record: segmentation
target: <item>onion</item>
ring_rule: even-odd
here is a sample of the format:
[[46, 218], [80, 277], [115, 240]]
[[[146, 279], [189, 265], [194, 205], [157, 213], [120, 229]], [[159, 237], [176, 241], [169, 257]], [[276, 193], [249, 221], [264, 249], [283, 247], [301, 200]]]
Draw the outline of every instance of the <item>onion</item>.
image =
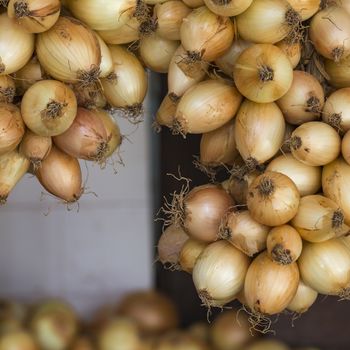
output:
[[178, 331], [174, 331], [174, 332], [167, 334], [160, 339], [157, 345], [154, 349], [157, 350], [207, 350], [207, 346], [201, 341], [186, 333]]
[[160, 73], [167, 73], [169, 66], [171, 60], [175, 52], [179, 45], [179, 42], [173, 40], [165, 39], [160, 36], [156, 33], [151, 34], [146, 36], [141, 37], [140, 43], [139, 50], [141, 58], [145, 65], [153, 71]]
[[30, 59], [34, 51], [34, 35], [25, 31], [22, 27], [13, 20], [9, 18], [6, 13], [0, 14], [0, 75], [5, 75], [13, 73], [25, 66], [25, 65]]
[[78, 84], [73, 85], [72, 87], [77, 100], [77, 105], [89, 109], [103, 108], [107, 105], [107, 101], [101, 88], [99, 83], [94, 83], [87, 86], [83, 87]]
[[202, 6], [205, 5], [204, 2], [204, 0], [185, 0], [183, 1], [188, 7], [193, 8], [197, 8]]
[[9, 332], [4, 334], [0, 339], [0, 350], [12, 350], [16, 349], [25, 350], [38, 350], [38, 348], [34, 340], [31, 335], [27, 332], [23, 330], [17, 330], [19, 331]]
[[19, 150], [21, 154], [23, 154], [34, 166], [34, 168], [40, 167], [43, 160], [47, 157], [51, 150], [52, 145], [52, 141], [51, 137], [43, 136], [39, 136], [33, 133], [29, 130], [27, 130], [21, 142]]
[[231, 86], [220, 80], [207, 80], [200, 83], [187, 90], [181, 99], [177, 107], [173, 129], [174, 131], [185, 135], [188, 133], [203, 133], [212, 131], [222, 126], [234, 117], [240, 105], [242, 98], [235, 87]]
[[100, 73], [100, 77], [107, 77], [113, 70], [113, 62], [111, 53], [108, 47], [101, 37], [96, 33], [95, 32], [96, 37], [97, 37], [100, 48], [101, 54]]
[[186, 52], [182, 46], [179, 46], [175, 52], [170, 62], [168, 72], [168, 83], [169, 95], [174, 99], [181, 97], [188, 89], [204, 79], [209, 64], [203, 62], [199, 65], [194, 65], [192, 70], [190, 76], [186, 75], [181, 68], [181, 62]]
[[178, 266], [180, 253], [185, 243], [188, 239], [188, 236], [181, 228], [174, 225], [170, 225], [162, 234], [158, 242], [157, 248], [159, 261], [165, 266], [170, 266], [170, 268], [178, 269]]
[[40, 347], [49, 350], [64, 350], [70, 345], [77, 332], [77, 318], [72, 308], [65, 303], [57, 300], [50, 300], [39, 305], [34, 312], [30, 322], [30, 326]]
[[36, 83], [29, 88], [24, 95], [22, 100], [21, 107], [22, 116], [25, 123], [28, 128], [39, 136], [53, 136], [61, 134], [69, 128], [73, 122], [77, 112], [77, 102], [73, 91], [67, 86], [59, 81], [51, 80], [44, 80]]
[[1, 75], [0, 78], [0, 103], [12, 103], [16, 92], [15, 83], [13, 79], [9, 76], [5, 75]]
[[157, 20], [157, 34], [165, 39], [170, 40], [180, 40], [180, 29], [183, 19], [192, 11], [181, 1], [175, 0], [171, 0], [161, 4], [157, 4], [154, 8], [154, 15]]
[[244, 350], [290, 350], [286, 345], [281, 342], [280, 341], [267, 339], [268, 340], [261, 340], [253, 343]]
[[350, 135], [349, 130], [344, 136], [342, 140], [342, 155], [345, 161], [349, 164], [350, 164]]
[[200, 147], [200, 163], [206, 166], [213, 167], [218, 166], [223, 164], [232, 165], [238, 154], [235, 141], [234, 132], [235, 125], [233, 121], [231, 121], [222, 127], [208, 133], [204, 133], [201, 138]]
[[291, 152], [290, 143], [291, 136], [296, 127], [296, 126], [287, 123], [285, 124], [285, 128], [284, 139], [283, 144], [278, 154], [284, 155]]
[[164, 98], [156, 114], [156, 118], [155, 121], [156, 127], [166, 126], [169, 128], [171, 128], [174, 122], [174, 119], [178, 102], [176, 98], [174, 102], [174, 97], [172, 97], [172, 95], [167, 94]]
[[103, 3], [99, 0], [84, 0], [84, 2], [77, 0], [67, 0], [67, 6], [74, 16], [87, 24], [94, 30], [112, 30], [120, 28], [124, 24], [126, 23], [134, 11], [136, 6], [136, 0], [123, 0], [119, 1], [109, 0], [103, 1]]
[[250, 327], [249, 322], [247, 318], [244, 313], [239, 313], [234, 310], [229, 310], [231, 311], [226, 311], [217, 316], [211, 326], [210, 331], [211, 340], [216, 350], [232, 350], [239, 349], [246, 345], [251, 339]]
[[312, 18], [309, 31], [309, 35], [312, 42], [318, 53], [319, 53], [326, 58], [333, 60], [337, 62], [350, 55], [350, 44], [349, 40], [350, 32], [350, 15], [341, 8], [336, 6], [331, 6], [320, 11]]
[[334, 201], [342, 210], [345, 217], [345, 223], [350, 226], [350, 198], [347, 194], [350, 186], [350, 166], [340, 157], [333, 162], [324, 166], [322, 174], [322, 186], [324, 195]]
[[75, 19], [67, 17], [60, 17], [54, 26], [49, 30], [43, 33], [38, 34], [36, 42], [36, 52], [40, 63], [44, 69], [49, 75], [58, 80], [69, 83], [80, 83], [83, 87], [98, 80], [100, 72], [101, 52], [98, 40], [95, 34], [87, 27], [82, 23]]
[[133, 350], [141, 348], [142, 342], [137, 327], [135, 323], [127, 319], [119, 318], [113, 319], [105, 325], [98, 336], [97, 343], [98, 341], [98, 348], [101, 350]]
[[169, 330], [176, 328], [179, 322], [177, 311], [172, 301], [164, 295], [154, 291], [141, 291], [132, 293], [126, 296], [120, 301], [117, 312], [122, 315], [134, 321], [142, 332], [147, 335], [154, 335], [161, 334]]
[[302, 249], [302, 240], [298, 232], [292, 226], [286, 225], [281, 225], [283, 226], [274, 227], [269, 233], [267, 237], [267, 248], [268, 256], [275, 262], [279, 264], [285, 265], [290, 264], [296, 261], [299, 257], [301, 253]]
[[208, 243], [203, 242], [193, 239], [189, 238], [184, 244], [181, 250], [179, 261], [182, 270], [191, 274], [192, 274], [193, 269], [197, 259], [204, 250], [208, 245]]
[[318, 243], [305, 243], [303, 249], [303, 250], [298, 262], [302, 280], [307, 285], [319, 293], [329, 295], [337, 295], [341, 297], [347, 298], [349, 291], [348, 291], [350, 280], [350, 252], [340, 240], [336, 239], [333, 239]]
[[94, 345], [92, 341], [89, 337], [85, 336], [79, 336], [79, 337], [75, 339], [70, 349], [71, 350], [94, 350]]
[[242, 13], [247, 10], [250, 5], [252, 4], [253, 0], [204, 0], [205, 3], [208, 8], [214, 13], [221, 16], [231, 17], [236, 16]]
[[289, 304], [287, 307], [287, 309], [293, 312], [300, 314], [304, 313], [313, 305], [317, 298], [318, 294], [317, 292], [308, 286], [300, 279], [298, 288], [296, 293], [293, 299]]
[[276, 46], [282, 50], [286, 55], [289, 59], [293, 68], [293, 69], [297, 67], [300, 61], [301, 57], [302, 46], [299, 42], [293, 43], [288, 43], [288, 40], [283, 40], [277, 43], [276, 42]]
[[235, 63], [233, 75], [235, 83], [238, 89], [244, 96], [252, 101], [262, 103], [266, 103], [275, 101], [282, 97], [291, 87], [293, 80], [293, 69], [289, 59], [282, 50], [275, 46], [268, 44], [255, 44], [242, 52]]
[[266, 248], [266, 240], [270, 229], [269, 227], [259, 223], [252, 218], [248, 210], [237, 212], [231, 212], [227, 217], [226, 221], [220, 230], [220, 236], [228, 241], [248, 256], [252, 256]]
[[286, 0], [254, 0], [251, 6], [243, 13], [237, 16], [236, 20], [238, 32], [241, 37], [246, 40], [258, 43], [270, 43], [272, 44], [282, 40], [289, 35], [289, 39], [291, 42], [295, 42], [300, 34], [298, 33], [301, 20], [300, 14], [294, 10]]
[[292, 300], [296, 293], [299, 282], [299, 273], [297, 264], [293, 263], [285, 265], [274, 263], [268, 256], [265, 251], [255, 258], [249, 267], [246, 277], [244, 287], [244, 292], [247, 304], [253, 313], [272, 315], [282, 312]]
[[81, 196], [83, 191], [82, 184], [82, 177], [79, 162], [74, 158], [66, 154], [55, 147], [52, 147], [51, 151], [45, 160], [43, 160], [41, 166], [36, 171], [36, 176], [44, 188], [50, 193], [68, 203], [72, 203], [78, 201]]
[[7, 13], [9, 17], [16, 20], [27, 32], [32, 33], [40, 33], [48, 30], [55, 24], [59, 17], [61, 5], [59, 0], [10, 0], [7, 9]]
[[234, 37], [234, 29], [233, 24], [228, 17], [221, 17], [214, 14], [205, 6], [193, 10], [186, 18], [183, 19], [180, 31], [181, 44], [188, 53], [187, 57], [183, 59], [186, 61], [195, 62], [201, 60], [201, 59], [208, 62], [212, 61], [224, 54], [230, 47]]
[[232, 44], [229, 50], [228, 49], [225, 53], [215, 60], [215, 63], [227, 76], [232, 77], [233, 75], [234, 66], [238, 58], [243, 51], [249, 47], [253, 45], [253, 44], [247, 41], [245, 41], [241, 39], [235, 39]]
[[277, 103], [283, 113], [286, 120], [289, 124], [299, 125], [309, 121], [315, 120], [319, 118], [324, 104], [324, 92], [322, 87], [316, 78], [307, 72], [299, 71], [293, 71], [293, 82], [291, 87], [285, 95], [277, 101]]
[[293, 181], [297, 188], [301, 196], [304, 196], [314, 194], [321, 188], [321, 175], [322, 171], [321, 167], [312, 166], [308, 165], [302, 163], [296, 159], [290, 154], [285, 154], [287, 155], [282, 155], [272, 160], [268, 165], [266, 169], [267, 170], [281, 173], [287, 176]]
[[350, 129], [350, 88], [342, 88], [332, 93], [327, 99], [325, 103], [323, 108], [322, 119], [327, 123], [333, 127], [339, 132], [343, 134]]
[[137, 58], [123, 47], [114, 45], [109, 48], [111, 52], [114, 65], [113, 71], [107, 78], [101, 79], [103, 90], [108, 102], [112, 107], [121, 108], [130, 116], [138, 116], [142, 111], [142, 103], [145, 97], [147, 90], [147, 76], [141, 64]]
[[28, 170], [31, 163], [24, 157], [16, 151], [12, 151], [0, 156], [0, 204], [5, 204], [8, 196], [11, 191]]
[[329, 60], [325, 59], [324, 61], [324, 65], [327, 81], [333, 86], [337, 88], [350, 87], [350, 59], [346, 58], [339, 62], [334, 62], [333, 60]]
[[248, 208], [253, 219], [265, 225], [272, 226], [278, 226], [286, 223], [292, 219], [296, 214], [298, 210], [300, 195], [293, 181], [286, 176], [280, 173], [270, 171], [269, 170], [255, 179], [249, 187], [249, 192], [247, 202]]
[[24, 124], [19, 110], [16, 106], [12, 104], [0, 103], [0, 155], [2, 155], [13, 150], [17, 147], [21, 140], [24, 134], [25, 130]]
[[199, 321], [197, 322], [192, 324], [187, 330], [190, 335], [194, 338], [207, 343], [209, 342], [209, 332], [210, 328], [208, 323], [204, 321]]
[[295, 11], [299, 13], [303, 21], [304, 21], [310, 18], [319, 11], [321, 4], [321, 0], [288, 0], [289, 3]]
[[242, 289], [244, 283], [244, 279], [250, 262], [248, 257], [226, 241], [219, 241], [211, 244], [204, 250], [197, 260], [192, 273], [194, 283], [200, 298], [204, 305], [208, 307], [215, 306], [222, 306], [235, 298], [236, 294]]
[[262, 164], [274, 156], [278, 151], [282, 145], [285, 131], [285, 122], [282, 113], [276, 103], [260, 104], [246, 100], [242, 104], [237, 114], [235, 125], [235, 134], [236, 146], [240, 154], [246, 163], [249, 169], [253, 169]]
[[319, 166], [328, 164], [337, 158], [340, 152], [341, 144], [340, 138], [336, 131], [330, 126], [322, 122], [318, 122], [317, 121], [304, 123], [293, 131], [291, 139], [291, 151], [293, 156], [302, 163], [312, 166]]

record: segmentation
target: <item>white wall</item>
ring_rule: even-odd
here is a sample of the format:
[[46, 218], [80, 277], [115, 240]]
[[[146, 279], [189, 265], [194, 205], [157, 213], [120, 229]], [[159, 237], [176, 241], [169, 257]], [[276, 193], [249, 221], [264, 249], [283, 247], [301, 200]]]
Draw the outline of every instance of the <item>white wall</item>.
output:
[[[99, 195], [98, 199], [91, 195], [84, 195], [80, 201], [80, 210], [67, 211], [66, 207], [56, 200], [46, 196], [44, 200], [40, 201], [41, 188], [36, 179], [27, 175], [18, 185], [10, 196], [6, 205], [0, 208], [0, 297], [12, 297], [27, 301], [36, 300], [41, 297], [62, 297], [67, 299], [83, 314], [87, 315], [103, 302], [114, 301], [127, 290], [150, 287], [152, 282], [152, 267], [153, 253], [151, 245], [152, 215], [151, 206], [149, 137], [150, 131], [150, 121], [140, 125], [135, 133], [129, 137], [132, 143], [125, 141], [122, 148], [125, 167], [118, 166], [119, 174], [114, 174], [111, 166], [104, 170], [89, 164], [88, 187]], [[135, 128], [124, 120], [117, 120], [124, 134], [129, 134]], [[50, 207], [49, 215], [44, 216]], [[82, 168], [86, 174], [84, 162]]]

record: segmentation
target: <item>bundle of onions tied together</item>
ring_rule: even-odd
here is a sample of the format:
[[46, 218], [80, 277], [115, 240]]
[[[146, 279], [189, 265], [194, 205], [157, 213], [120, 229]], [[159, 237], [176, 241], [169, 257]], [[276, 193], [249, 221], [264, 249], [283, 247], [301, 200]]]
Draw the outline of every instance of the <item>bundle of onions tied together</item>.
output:
[[[119, 161], [118, 149], [123, 138], [114, 117], [118, 115], [125, 116], [133, 123], [139, 122], [144, 114], [142, 104], [147, 91], [147, 75], [141, 59], [122, 44], [129, 42], [115, 40], [118, 35], [114, 32], [119, 30], [123, 39], [129, 36], [123, 34], [130, 20], [137, 35], [129, 35], [132, 41], [138, 40], [141, 35], [140, 25], [152, 22], [148, 5], [131, 0], [124, 0], [120, 2], [109, 1], [102, 8], [98, 0], [85, 2], [52, 0], [12, 0], [0, 2], [0, 155], [0, 201], [4, 204], [10, 192], [27, 171], [33, 173], [47, 191], [67, 203], [77, 202], [84, 190], [79, 159], [95, 162], [104, 167], [108, 162], [114, 165]], [[159, 5], [159, 18], [156, 36], [169, 32], [173, 40], [178, 40], [171, 19], [172, 15], [171, 8]], [[176, 9], [179, 15], [184, 16], [191, 12], [187, 6], [178, 1]], [[141, 46], [148, 57], [150, 50], [146, 47], [159, 44], [159, 40], [154, 40]], [[165, 47], [161, 45], [158, 49], [168, 51], [166, 42]]]
[[350, 13], [345, 1], [294, 0], [204, 1], [186, 1], [186, 5], [194, 9], [182, 21], [179, 31], [179, 45], [169, 62], [168, 73], [168, 92], [157, 111], [156, 124], [172, 129], [173, 134], [201, 134], [200, 151], [197, 164], [213, 177], [217, 168], [229, 170], [229, 178], [221, 183], [211, 183], [190, 188], [188, 180], [179, 193], [173, 193], [162, 208], [166, 226], [158, 244], [159, 259], [166, 267], [190, 273], [202, 304], [208, 307], [223, 307], [237, 298], [248, 312], [252, 327], [264, 332], [270, 328], [270, 317], [285, 311], [298, 314], [306, 312], [316, 300], [318, 294], [335, 296], [340, 299], [350, 299], [350, 198], [348, 194], [350, 183], [350, 32]]

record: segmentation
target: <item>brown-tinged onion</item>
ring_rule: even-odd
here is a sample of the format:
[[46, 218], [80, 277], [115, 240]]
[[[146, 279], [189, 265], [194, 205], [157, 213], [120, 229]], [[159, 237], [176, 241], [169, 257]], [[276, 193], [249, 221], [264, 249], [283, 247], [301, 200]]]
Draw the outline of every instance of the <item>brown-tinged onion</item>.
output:
[[15, 82], [14, 82], [13, 78], [7, 75], [0, 75], [0, 103], [12, 103], [15, 96], [16, 90]]
[[319, 11], [321, 4], [321, 0], [288, 0], [288, 1], [295, 11], [297, 11], [300, 15], [303, 21], [304, 21], [310, 18]]
[[252, 4], [253, 0], [204, 0], [205, 3], [208, 8], [214, 13], [221, 16], [230, 17], [236, 16], [242, 13], [248, 9], [251, 4]]
[[66, 85], [61, 82], [53, 80], [42, 80], [31, 86], [24, 94], [21, 105], [21, 111], [24, 122], [29, 129], [38, 135], [43, 136], [53, 136], [61, 134], [69, 128], [73, 122], [77, 112], [77, 102], [73, 91]]
[[293, 69], [295, 69], [299, 63], [301, 58], [302, 45], [298, 42], [294, 43], [288, 43], [288, 40], [283, 40], [279, 42], [275, 44], [275, 45], [283, 51], [289, 59], [292, 65]]
[[277, 172], [267, 171], [255, 179], [249, 187], [247, 202], [248, 208], [253, 219], [265, 225], [272, 226], [277, 226], [285, 224], [295, 216], [298, 210], [300, 195], [296, 186], [292, 180], [287, 176]]
[[298, 288], [296, 293], [293, 299], [289, 304], [287, 307], [287, 309], [293, 312], [300, 314], [304, 313], [313, 305], [317, 298], [318, 294], [315, 290], [308, 286], [300, 279]]
[[156, 126], [157, 127], [166, 126], [169, 128], [171, 128], [174, 122], [174, 119], [178, 102], [178, 98], [171, 97], [173, 96], [168, 94], [164, 97], [164, 98], [157, 111], [155, 120]]
[[339, 62], [336, 62], [332, 60], [324, 59], [324, 66], [327, 79], [330, 85], [337, 88], [341, 88], [350, 87], [350, 58], [345, 58]]
[[42, 161], [41, 166], [36, 171], [36, 176], [44, 188], [50, 193], [68, 203], [72, 203], [78, 201], [81, 196], [83, 191], [82, 184], [82, 178], [81, 169], [78, 160], [72, 157], [53, 146], [48, 156]]
[[32, 336], [29, 332], [22, 330], [16, 330], [18, 331], [9, 332], [4, 334], [0, 339], [0, 350], [37, 350], [39, 349]]
[[188, 272], [188, 273], [192, 274], [193, 269], [197, 259], [203, 251], [208, 245], [208, 243], [207, 243], [190, 238], [184, 244], [181, 250], [179, 258], [179, 263], [181, 267], [182, 271]]

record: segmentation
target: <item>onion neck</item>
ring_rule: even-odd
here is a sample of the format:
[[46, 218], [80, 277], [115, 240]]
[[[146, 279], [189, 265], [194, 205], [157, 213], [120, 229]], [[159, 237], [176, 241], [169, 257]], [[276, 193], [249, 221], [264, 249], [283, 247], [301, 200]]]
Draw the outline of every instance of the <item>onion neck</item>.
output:
[[311, 96], [307, 101], [307, 106], [305, 111], [308, 112], [314, 113], [316, 114], [320, 113], [321, 110], [320, 105], [320, 100], [315, 96]]
[[339, 62], [343, 56], [344, 54], [344, 47], [338, 47], [340, 46], [336, 47], [332, 50], [331, 55], [332, 56], [334, 61], [337, 62]]
[[141, 24], [146, 21], [150, 20], [151, 15], [150, 11], [150, 7], [148, 7], [146, 3], [142, 0], [137, 0], [136, 2], [136, 6], [135, 11], [133, 15]]
[[60, 118], [62, 115], [63, 108], [67, 106], [67, 103], [63, 103], [53, 100], [47, 104], [46, 109], [41, 112], [42, 119], [51, 120]]
[[82, 87], [87, 87], [95, 83], [99, 80], [99, 78], [101, 71], [99, 66], [93, 65], [90, 70], [87, 71], [83, 70], [79, 70], [77, 73], [77, 79], [79, 82], [79, 86]]
[[139, 28], [139, 32], [141, 37], [149, 36], [155, 32], [158, 26], [157, 21], [153, 18], [147, 18], [147, 19], [142, 21], [140, 24]]
[[344, 214], [342, 212], [340, 208], [333, 213], [332, 220], [332, 228], [337, 229], [341, 228], [344, 223]]
[[275, 80], [274, 79], [274, 72], [272, 68], [267, 65], [262, 65], [259, 69], [258, 73], [259, 75], [259, 79], [260, 81], [265, 83], [266, 82]]
[[27, 2], [22, 0], [21, 0], [14, 2], [14, 12], [17, 19], [30, 16], [30, 11]]
[[282, 244], [276, 244], [273, 249], [272, 248], [271, 254], [274, 260], [275, 261], [280, 264], [285, 265], [291, 264], [293, 261], [291, 254], [291, 252], [289, 249], [285, 249]]
[[298, 150], [302, 145], [302, 141], [300, 137], [299, 136], [295, 136], [291, 138], [290, 143], [290, 147], [294, 150]]
[[341, 126], [342, 118], [342, 113], [333, 113], [329, 118], [329, 122], [328, 120], [329, 125], [330, 125], [339, 132], [339, 131], [343, 131]]
[[6, 68], [4, 64], [3, 65], [2, 61], [0, 56], [0, 74], [4, 72]]
[[12, 103], [13, 100], [15, 95], [15, 89], [11, 87], [8, 87], [4, 89], [0, 87], [0, 101], [2, 100], [7, 103]]
[[261, 197], [266, 198], [270, 197], [274, 192], [275, 190], [275, 185], [272, 179], [268, 177], [264, 176], [261, 180], [258, 186], [258, 190]]
[[290, 6], [286, 12], [285, 17], [285, 19], [286, 23], [290, 30], [285, 40], [289, 44], [294, 44], [299, 42], [303, 40], [304, 35], [304, 31], [305, 27], [304, 26], [303, 28], [301, 15], [291, 7]]

